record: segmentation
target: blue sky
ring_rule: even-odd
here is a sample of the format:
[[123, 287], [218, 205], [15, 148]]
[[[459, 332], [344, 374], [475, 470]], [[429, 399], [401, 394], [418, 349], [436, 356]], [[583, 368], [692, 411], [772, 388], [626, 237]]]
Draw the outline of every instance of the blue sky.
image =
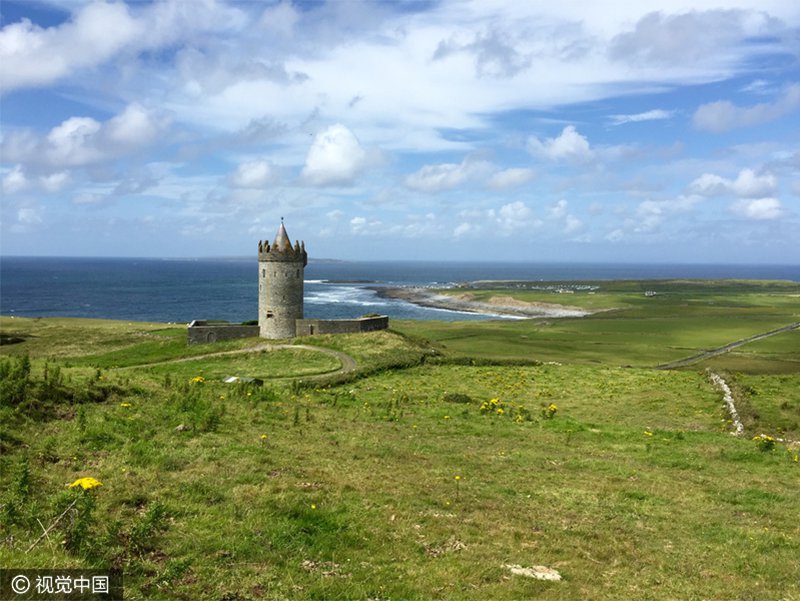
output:
[[545, 2], [493, 1], [340, 1], [328, 2], [185, 0], [111, 2], [4, 0], [0, 4], [1, 161], [2, 197], [0, 252], [5, 255], [197, 257], [252, 255], [259, 239], [272, 237], [282, 216], [292, 237], [304, 239], [312, 257], [363, 259], [800, 263], [800, 3], [793, 0]]

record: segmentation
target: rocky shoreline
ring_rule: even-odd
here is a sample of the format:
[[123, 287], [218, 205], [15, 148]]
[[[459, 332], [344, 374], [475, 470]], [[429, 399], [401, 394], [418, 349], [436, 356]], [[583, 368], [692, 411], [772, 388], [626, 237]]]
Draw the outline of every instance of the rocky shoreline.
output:
[[494, 296], [486, 301], [475, 300], [474, 296], [468, 292], [461, 293], [454, 295], [438, 293], [432, 290], [421, 288], [377, 287], [370, 288], [375, 290], [378, 296], [384, 298], [403, 300], [424, 307], [443, 309], [454, 311], [525, 318], [544, 318], [583, 317], [592, 312], [578, 307], [550, 303], [532, 302], [523, 301], [507, 296]]

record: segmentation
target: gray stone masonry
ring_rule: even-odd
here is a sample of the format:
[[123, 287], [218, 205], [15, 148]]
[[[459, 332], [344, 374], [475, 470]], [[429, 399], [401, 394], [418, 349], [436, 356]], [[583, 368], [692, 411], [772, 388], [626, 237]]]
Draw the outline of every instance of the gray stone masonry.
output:
[[307, 254], [303, 243], [297, 242], [292, 246], [283, 223], [282, 222], [271, 246], [268, 241], [260, 241], [258, 248], [259, 286], [259, 309], [258, 318], [261, 337], [271, 339], [293, 338], [296, 334], [296, 319], [303, 319], [304, 269], [307, 264]]
[[258, 245], [258, 280], [259, 284], [258, 325], [237, 325], [224, 322], [194, 321], [188, 327], [188, 344], [197, 344], [259, 336], [270, 339], [283, 339], [320, 334], [336, 334], [370, 332], [388, 328], [388, 316], [365, 317], [354, 319], [335, 320], [303, 319], [304, 287], [304, 270], [308, 260], [304, 242], [296, 242], [292, 245], [282, 220], [272, 245], [267, 241], [260, 241]]
[[388, 328], [388, 316], [378, 316], [353, 319], [330, 320], [310, 319], [298, 319], [296, 325], [296, 332], [298, 336], [304, 336], [322, 334], [336, 334], [370, 332], [373, 331], [383, 330]]
[[259, 325], [241, 325], [226, 323], [195, 320], [190, 323], [187, 329], [187, 338], [188, 344], [196, 344], [211, 343], [219, 341], [255, 337], [259, 335]]

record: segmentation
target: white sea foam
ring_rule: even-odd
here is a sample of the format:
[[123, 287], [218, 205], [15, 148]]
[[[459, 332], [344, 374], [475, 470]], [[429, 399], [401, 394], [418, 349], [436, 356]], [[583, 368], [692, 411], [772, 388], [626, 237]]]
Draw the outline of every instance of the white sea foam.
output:
[[327, 286], [323, 290], [311, 290], [306, 293], [305, 300], [306, 304], [325, 304], [340, 303], [352, 305], [370, 307], [386, 306], [390, 303], [388, 303], [376, 295], [374, 291], [361, 288], [340, 286]]

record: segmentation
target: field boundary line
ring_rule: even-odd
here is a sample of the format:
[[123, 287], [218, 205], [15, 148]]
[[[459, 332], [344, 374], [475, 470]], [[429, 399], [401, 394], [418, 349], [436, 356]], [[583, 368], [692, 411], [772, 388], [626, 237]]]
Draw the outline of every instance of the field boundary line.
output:
[[764, 339], [774, 335], [800, 328], [800, 322], [794, 322], [794, 323], [732, 342], [717, 348], [702, 352], [692, 356], [674, 361], [655, 366], [655, 369], [663, 370], [690, 365], [711, 357], [719, 355], [749, 343]]

